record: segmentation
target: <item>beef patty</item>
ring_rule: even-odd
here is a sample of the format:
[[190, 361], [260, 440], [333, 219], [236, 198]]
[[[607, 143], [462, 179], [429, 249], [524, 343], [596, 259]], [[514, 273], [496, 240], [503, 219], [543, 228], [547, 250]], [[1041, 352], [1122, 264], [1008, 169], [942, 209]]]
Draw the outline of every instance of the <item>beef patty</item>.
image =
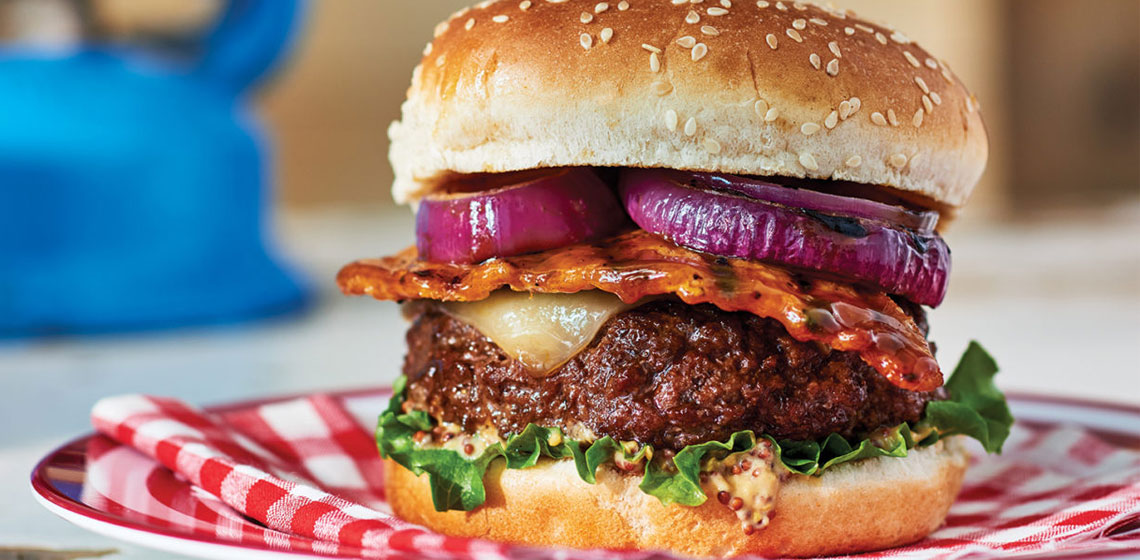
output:
[[[943, 390], [919, 394], [895, 387], [856, 355], [794, 340], [777, 321], [742, 312], [725, 312], [709, 304], [692, 306], [671, 299], [647, 304], [611, 317], [587, 348], [545, 377], [536, 377], [475, 328], [433, 308], [423, 307], [406, 336], [409, 350], [403, 370], [408, 379], [406, 406], [428, 411], [434, 417], [472, 431], [489, 424], [503, 433], [518, 433], [529, 423], [567, 428], [578, 425], [598, 435], [651, 444], [656, 448], [677, 450], [689, 444], [725, 439], [735, 431], [749, 429], [781, 439], [818, 439], [833, 433], [854, 437], [882, 427], [920, 419], [927, 401], [941, 397]], [[921, 314], [921, 307], [915, 306], [907, 312]]]

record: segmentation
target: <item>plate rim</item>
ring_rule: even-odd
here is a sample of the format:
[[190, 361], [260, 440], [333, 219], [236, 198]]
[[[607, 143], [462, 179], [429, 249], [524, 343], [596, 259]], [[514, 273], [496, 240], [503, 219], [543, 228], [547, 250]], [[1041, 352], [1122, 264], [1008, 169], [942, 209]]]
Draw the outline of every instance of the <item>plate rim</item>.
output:
[[[184, 554], [184, 551], [157, 546], [146, 538], [173, 539], [172, 546], [178, 541], [190, 541], [205, 547], [222, 549], [226, 552], [236, 554], [253, 550], [272, 555], [286, 554], [293, 558], [334, 558], [338, 556], [321, 556], [302, 551], [285, 550], [255, 543], [242, 544], [223, 541], [190, 533], [128, 521], [73, 499], [55, 490], [46, 477], [46, 466], [60, 454], [99, 436], [99, 432], [91, 431], [75, 437], [53, 448], [37, 461], [30, 475], [30, 486], [34, 497], [39, 504], [58, 517], [89, 531], [144, 546]], [[321, 393], [342, 398], [348, 398], [369, 395], [381, 396], [392, 393], [391, 386], [353, 388], [336, 391], [299, 392], [237, 401], [202, 407], [206, 412], [224, 412], [285, 401]], [[116, 529], [112, 531], [101, 531], [95, 527], [110, 525]], [[137, 535], [136, 539], [123, 535]], [[199, 556], [206, 559], [213, 556]]]
[[96, 432], [88, 432], [57, 447], [40, 459], [35, 466], [30, 481], [33, 496], [40, 505], [61, 519], [87, 530], [113, 538], [151, 548], [205, 558], [218, 558], [214, 556], [199, 555], [155, 544], [150, 539], [160, 540], [171, 539], [173, 547], [177, 541], [188, 541], [207, 548], [229, 549], [224, 552], [236, 555], [253, 550], [259, 553], [287, 554], [294, 558], [323, 558], [304, 551], [291, 551], [253, 543], [243, 544], [224, 541], [190, 533], [129, 521], [71, 498], [55, 490], [46, 477], [46, 466], [61, 453], [73, 447], [77, 447], [100, 435]]
[[205, 538], [196, 535], [164, 530], [160, 528], [143, 527], [113, 519], [109, 520], [98, 519], [73, 510], [38, 492], [34, 492], [34, 497], [39, 504], [58, 517], [82, 529], [114, 539], [151, 549], [194, 557], [209, 559], [225, 558], [265, 560], [280, 558], [280, 554], [289, 554], [292, 558], [305, 559], [319, 559], [328, 558], [301, 551], [292, 551], [250, 544], [243, 545]]
[[[138, 545], [191, 555], [188, 551], [166, 548], [149, 540], [155, 536], [173, 541], [168, 545], [173, 546], [179, 541], [190, 541], [205, 548], [216, 548], [220, 552], [232, 553], [257, 551], [260, 558], [287, 554], [290, 558], [335, 558], [340, 556], [321, 556], [306, 552], [279, 549], [256, 543], [239, 544], [227, 542], [198, 535], [124, 520], [69, 497], [55, 490], [46, 477], [46, 467], [61, 453], [85, 443], [101, 434], [91, 431], [71, 439], [49, 451], [36, 462], [30, 477], [30, 485], [37, 502], [57, 516], [84, 529]], [[381, 396], [391, 393], [391, 386], [382, 386], [341, 390], [288, 394], [250, 399], [202, 407], [207, 412], [224, 412], [256, 406], [261, 406], [317, 394], [325, 394], [340, 398], [368, 396]], [[1115, 412], [1140, 416], [1140, 406], [1118, 402], [1027, 392], [1012, 391], [1005, 394], [1008, 400], [1086, 408], [1108, 409]], [[1045, 558], [1105, 557], [1140, 558], [1136, 553], [1118, 550], [1088, 551], [1059, 556], [1031, 554], [1022, 558], [1040, 557]], [[1140, 431], [1118, 431], [1096, 427], [1095, 432], [1108, 432], [1140, 439]], [[100, 525], [112, 525], [114, 530], [100, 530]]]

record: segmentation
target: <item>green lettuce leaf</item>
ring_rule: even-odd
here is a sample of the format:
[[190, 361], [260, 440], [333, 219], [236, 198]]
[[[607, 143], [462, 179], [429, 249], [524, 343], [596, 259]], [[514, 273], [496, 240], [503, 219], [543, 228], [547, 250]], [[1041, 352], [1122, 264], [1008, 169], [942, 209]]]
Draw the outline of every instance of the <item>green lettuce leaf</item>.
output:
[[869, 438], [860, 441], [854, 445], [845, 438], [836, 434], [829, 435], [822, 442], [783, 440], [778, 443], [770, 437], [764, 436], [776, 446], [777, 452], [784, 466], [793, 472], [805, 475], [818, 475], [827, 469], [840, 464], [861, 459], [886, 456], [893, 457], [905, 457], [910, 449], [916, 445], [908, 425], [904, 423], [883, 433], [876, 442]]
[[1014, 420], [1003, 394], [992, 381], [998, 370], [995, 360], [977, 343], [972, 340], [946, 385], [950, 400], [929, 402], [922, 422], [934, 429], [935, 436], [923, 441], [924, 445], [932, 444], [941, 437], [952, 435], [966, 435], [979, 441], [988, 453], [1000, 453]]
[[380, 456], [392, 459], [417, 475], [428, 473], [434, 507], [439, 511], [473, 509], [484, 502], [486, 498], [483, 476], [493, 461], [501, 457], [505, 460], [507, 468], [518, 469], [533, 467], [543, 457], [554, 459], [574, 459], [579, 477], [592, 484], [596, 482], [596, 469], [602, 464], [612, 460], [619, 451], [624, 460], [635, 463], [646, 460], [651, 451], [650, 446], [644, 446], [633, 455], [628, 454], [621, 444], [609, 437], [599, 439], [588, 446], [567, 438], [560, 428], [545, 428], [530, 424], [520, 433], [489, 446], [478, 457], [468, 458], [451, 449], [420, 447], [415, 441], [416, 432], [431, 430], [436, 424], [425, 411], [414, 410], [403, 414], [402, 407], [405, 398], [406, 378], [400, 376], [393, 385], [394, 394], [386, 411], [381, 415], [376, 434]]
[[652, 461], [653, 449], [642, 445], [633, 455], [619, 442], [607, 436], [589, 443], [568, 439], [560, 429], [528, 425], [521, 433], [508, 435], [506, 439], [487, 447], [478, 457], [470, 458], [450, 449], [420, 447], [415, 441], [416, 432], [431, 430], [436, 424], [424, 411], [403, 411], [406, 378], [397, 379], [388, 409], [381, 415], [376, 435], [380, 456], [391, 459], [418, 475], [428, 474], [436, 510], [472, 510], [486, 500], [483, 478], [492, 461], [502, 458], [510, 469], [533, 468], [541, 458], [574, 460], [579, 478], [594, 485], [598, 467], [619, 457], [625, 462], [645, 465], [640, 489], [665, 504], [699, 505], [708, 499], [700, 484], [700, 473], [709, 461], [753, 450], [759, 437], [770, 443], [779, 461], [790, 471], [804, 475], [817, 476], [831, 468], [844, 463], [874, 457], [903, 457], [917, 445], [930, 445], [942, 437], [959, 434], [978, 439], [987, 451], [999, 453], [1013, 420], [1003, 397], [991, 381], [998, 368], [991, 357], [976, 343], [972, 342], [947, 384], [951, 399], [929, 403], [919, 432], [926, 435], [917, 439], [910, 426], [905, 423], [854, 443], [834, 433], [819, 441], [778, 440], [748, 431], [735, 432], [724, 442], [713, 441], [687, 446], [666, 461]]
[[663, 504], [678, 503], [689, 506], [701, 505], [708, 498], [700, 486], [699, 474], [706, 457], [722, 458], [734, 453], [751, 451], [755, 446], [755, 437], [752, 431], [740, 431], [731, 435], [727, 442], [714, 441], [687, 446], [677, 453], [670, 462], [659, 464], [651, 460], [647, 464], [642, 483], [638, 486], [642, 491], [658, 498]]

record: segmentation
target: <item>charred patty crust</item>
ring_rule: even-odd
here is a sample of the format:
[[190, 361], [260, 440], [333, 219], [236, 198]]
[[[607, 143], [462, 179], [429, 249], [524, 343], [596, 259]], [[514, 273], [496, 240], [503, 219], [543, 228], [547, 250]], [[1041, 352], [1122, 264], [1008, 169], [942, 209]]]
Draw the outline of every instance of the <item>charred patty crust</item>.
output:
[[405, 363], [408, 406], [472, 431], [491, 424], [501, 433], [519, 433], [530, 423], [567, 429], [576, 426], [623, 441], [636, 441], [663, 450], [677, 450], [689, 444], [725, 439], [736, 431], [748, 429], [780, 439], [818, 439], [835, 432], [848, 437], [920, 418], [926, 403], [944, 392], [918, 393], [897, 388], [854, 354], [794, 340], [777, 321], [742, 312], [725, 312], [709, 304], [692, 306], [676, 301], [657, 301], [616, 315], [603, 326], [591, 344], [571, 360], [543, 377], [534, 375], [475, 328], [436, 309], [423, 307], [406, 336], [409, 350]]

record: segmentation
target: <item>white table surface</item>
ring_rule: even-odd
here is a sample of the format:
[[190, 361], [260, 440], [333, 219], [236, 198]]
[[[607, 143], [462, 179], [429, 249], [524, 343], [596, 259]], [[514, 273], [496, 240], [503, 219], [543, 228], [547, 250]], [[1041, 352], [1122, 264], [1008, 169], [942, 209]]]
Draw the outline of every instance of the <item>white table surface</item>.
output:
[[[114, 558], [170, 557], [83, 531], [53, 516], [34, 503], [27, 478], [34, 463], [58, 444], [90, 430], [86, 416], [93, 402], [106, 395], [139, 392], [177, 397], [199, 405], [266, 396], [387, 384], [396, 376], [403, 354], [403, 322], [393, 304], [340, 296], [332, 281], [338, 267], [351, 259], [390, 253], [411, 242], [412, 221], [406, 210], [379, 208], [316, 212], [285, 217], [279, 225], [284, 252], [307, 273], [318, 291], [318, 306], [300, 317], [215, 329], [200, 329], [84, 339], [0, 342], [0, 532], [0, 548], [18, 546], [120, 550]], [[1140, 234], [1140, 208], [1132, 207], [1110, 216], [1016, 225], [953, 228], [947, 238], [953, 250], [954, 270], [949, 298], [929, 316], [942, 363], [949, 369], [971, 337], [984, 343], [1003, 368], [998, 384], [1009, 389], [1140, 404]]]

